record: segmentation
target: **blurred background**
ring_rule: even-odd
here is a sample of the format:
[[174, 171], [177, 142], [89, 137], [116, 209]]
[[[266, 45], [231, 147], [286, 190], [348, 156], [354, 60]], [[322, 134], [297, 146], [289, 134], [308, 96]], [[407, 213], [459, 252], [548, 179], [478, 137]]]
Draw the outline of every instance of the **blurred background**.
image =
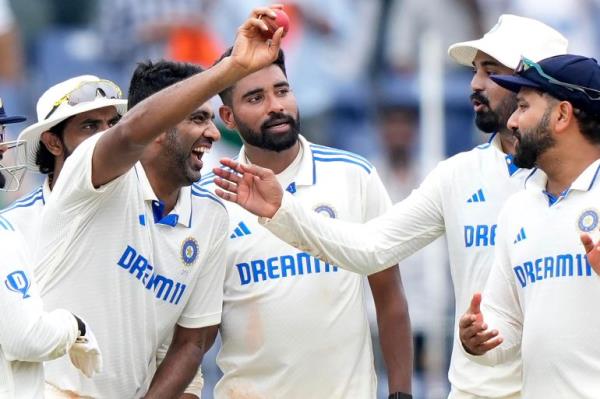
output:
[[[500, 14], [511, 13], [536, 18], [559, 30], [569, 39], [571, 52], [593, 57], [597, 55], [600, 33], [600, 0], [282, 0], [291, 19], [290, 31], [284, 41], [289, 79], [297, 98], [301, 116], [302, 133], [315, 142], [353, 151], [370, 159], [376, 166], [394, 202], [403, 199], [440, 160], [487, 140], [474, 128], [472, 108], [469, 101], [471, 70], [453, 63], [446, 53], [448, 46], [455, 42], [479, 38], [495, 24]], [[36, 120], [35, 105], [38, 97], [50, 86], [75, 75], [92, 74], [117, 82], [126, 94], [131, 73], [138, 60], [164, 58], [194, 62], [208, 67], [232, 42], [237, 28], [254, 6], [266, 4], [261, 0], [0, 0], [0, 95], [9, 114], [27, 114], [29, 122], [8, 126], [8, 138], [15, 138], [21, 129]], [[447, 373], [453, 328], [453, 297], [444, 246], [441, 241], [401, 263], [402, 277], [409, 303], [415, 342], [415, 375], [413, 390], [415, 398], [444, 398], [448, 392]], [[214, 147], [211, 160], [205, 166], [208, 171], [220, 156], [237, 154], [240, 142], [236, 134], [223, 130], [223, 140]], [[203, 398], [212, 398], [212, 388], [220, 376], [214, 360], [218, 343], [204, 361], [205, 386]], [[372, 301], [370, 309], [380, 388], [379, 397], [387, 397], [387, 383], [380, 354]], [[30, 172], [18, 193], [0, 193], [0, 208], [26, 193], [42, 182], [41, 176]]]

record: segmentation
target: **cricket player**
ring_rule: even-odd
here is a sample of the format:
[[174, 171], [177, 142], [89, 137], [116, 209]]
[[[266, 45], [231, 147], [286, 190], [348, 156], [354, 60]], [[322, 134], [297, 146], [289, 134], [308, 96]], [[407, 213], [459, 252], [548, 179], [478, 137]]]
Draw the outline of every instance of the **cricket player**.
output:
[[[102, 365], [101, 354], [91, 329], [81, 319], [64, 309], [56, 309], [50, 312], [45, 311], [36, 285], [32, 278], [31, 263], [29, 248], [18, 230], [7, 220], [0, 216], [0, 278], [3, 283], [0, 287], [0, 309], [3, 321], [0, 325], [0, 398], [44, 398], [44, 370], [42, 362], [64, 356], [68, 351], [71, 362], [88, 377], [99, 371]], [[0, 99], [0, 155], [5, 161], [0, 167], [0, 173], [3, 177], [3, 186], [0, 190], [4, 191], [6, 182], [9, 187], [18, 187], [25, 170], [25, 161], [24, 142], [4, 142], [3, 136], [6, 124], [25, 121], [25, 117], [7, 115]], [[14, 163], [6, 163], [6, 157], [10, 156]]]
[[[217, 361], [224, 375], [215, 388], [215, 398], [237, 397], [232, 393], [269, 398], [376, 398], [377, 391], [370, 332], [366, 315], [363, 276], [346, 271], [299, 251], [278, 239], [261, 226], [253, 215], [239, 206], [229, 203], [230, 232], [224, 292], [223, 314], [220, 329], [222, 344]], [[238, 156], [240, 162], [268, 167], [275, 171], [278, 181], [308, 209], [325, 217], [362, 222], [381, 214], [392, 205], [375, 168], [364, 158], [351, 153], [311, 143], [301, 136], [297, 102], [287, 79], [283, 50], [274, 63], [244, 78], [220, 93], [223, 105], [218, 112], [228, 128], [237, 130], [244, 144]], [[376, 303], [382, 347], [388, 371], [390, 393], [405, 394], [397, 398], [410, 398], [412, 359], [410, 322], [398, 268], [393, 267], [368, 277]], [[199, 186], [213, 190], [214, 174], [209, 174], [200, 181]]]
[[[20, 231], [29, 243], [37, 240], [42, 211], [59, 176], [65, 162], [81, 142], [95, 134], [105, 130], [117, 123], [127, 108], [127, 100], [122, 98], [121, 89], [113, 82], [91, 75], [81, 75], [54, 85], [44, 92], [37, 102], [38, 122], [24, 129], [19, 135], [17, 140], [27, 143], [26, 166], [31, 171], [37, 171], [47, 176], [41, 186], [11, 204], [0, 212], [1, 215]], [[68, 95], [75, 90], [80, 91], [84, 94], [89, 92], [87, 100], [78, 102], [72, 105], [68, 104], [59, 111], [55, 111], [48, 115], [48, 110], [54, 108], [55, 101]], [[96, 93], [105, 93], [97, 96]]]
[[[104, 371], [87, 382], [79, 378], [68, 363], [59, 360], [47, 366], [46, 381], [65, 394], [96, 397], [172, 397], [181, 394], [195, 373], [204, 353], [212, 343], [220, 320], [224, 271], [223, 260], [228, 221], [224, 206], [213, 194], [189, 186], [199, 179], [203, 155], [219, 137], [208, 100], [214, 95], [246, 75], [271, 63], [276, 57], [283, 31], [278, 30], [271, 41], [264, 41], [261, 31], [269, 30], [263, 18], [275, 18], [273, 8], [257, 8], [239, 30], [232, 56], [204, 72], [186, 65], [167, 63], [156, 69], [140, 66], [132, 78], [129, 95], [130, 110], [118, 124], [83, 141], [66, 160], [43, 212], [36, 258], [36, 277], [40, 282], [43, 298], [51, 308], [71, 303], [91, 323], [99, 321], [98, 342], [106, 354]], [[87, 92], [76, 89], [37, 112], [56, 116], [81, 102], [108, 94], [101, 91]], [[172, 332], [176, 324], [171, 346], [162, 364], [154, 375], [157, 348]]]
[[573, 55], [561, 55], [535, 62], [524, 57], [515, 76], [492, 76], [499, 85], [518, 93], [518, 107], [508, 122], [516, 138], [515, 164], [528, 168], [536, 166], [525, 181], [525, 189], [507, 200], [500, 214], [496, 251], [496, 260], [483, 294], [483, 303], [480, 308], [481, 294], [474, 295], [470, 307], [460, 320], [460, 338], [465, 348], [478, 363], [495, 365], [520, 355], [523, 366], [523, 398], [597, 398], [600, 391], [600, 347], [597, 342], [600, 331], [600, 319], [596, 305], [600, 300], [600, 278], [591, 268], [579, 235], [593, 233], [598, 239], [600, 190], [597, 178], [600, 168], [600, 67], [594, 59]]
[[[21, 232], [26, 242], [35, 243], [39, 234], [39, 223], [45, 205], [58, 178], [67, 157], [86, 139], [115, 125], [127, 110], [127, 100], [123, 99], [121, 89], [113, 82], [91, 75], [82, 75], [60, 82], [44, 92], [38, 101], [37, 108], [43, 111], [57, 98], [62, 98], [75, 90], [92, 93], [87, 101], [81, 101], [65, 110], [59, 115], [47, 118], [45, 113], [38, 114], [38, 122], [24, 129], [18, 137], [18, 142], [27, 143], [27, 151], [26, 163], [29, 169], [38, 171], [46, 176], [42, 185], [30, 193], [14, 202], [0, 213], [10, 223]], [[202, 376], [200, 370], [194, 381], [185, 391], [200, 396]], [[158, 353], [158, 364], [166, 353], [169, 345], [163, 346]], [[106, 94], [96, 96], [97, 91]]]
[[[485, 132], [494, 133], [487, 143], [443, 161], [427, 176], [419, 188], [384, 214], [364, 224], [320, 218], [307, 210], [289, 193], [284, 194], [271, 171], [261, 167], [240, 165], [230, 160], [224, 160], [224, 164], [245, 175], [241, 177], [225, 170], [215, 170], [220, 178], [215, 181], [224, 191], [216, 191], [223, 198], [234, 201], [254, 213], [266, 218], [261, 220], [268, 229], [284, 241], [325, 261], [356, 272], [367, 274], [379, 271], [405, 258], [445, 233], [447, 240], [456, 304], [455, 331], [462, 310], [468, 306], [472, 293], [483, 288], [493, 262], [493, 253], [496, 240], [496, 218], [503, 203], [511, 194], [521, 189], [523, 182], [529, 171], [517, 168], [513, 162], [514, 137], [506, 122], [516, 106], [515, 94], [492, 82], [491, 76], [512, 74], [519, 62], [521, 54], [528, 54], [535, 60], [566, 52], [567, 41], [560, 33], [536, 20], [504, 14], [492, 29], [480, 39], [451, 45], [449, 55], [458, 62], [473, 68], [474, 75], [470, 85], [477, 126]], [[495, 367], [483, 366], [465, 356], [456, 333], [448, 378], [451, 384], [450, 398], [518, 398], [521, 386], [519, 359]]]

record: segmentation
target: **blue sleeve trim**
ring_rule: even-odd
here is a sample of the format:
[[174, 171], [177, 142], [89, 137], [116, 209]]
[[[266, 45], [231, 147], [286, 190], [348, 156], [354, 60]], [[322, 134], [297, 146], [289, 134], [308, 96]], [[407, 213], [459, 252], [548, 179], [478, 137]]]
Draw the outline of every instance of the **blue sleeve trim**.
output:
[[361, 163], [347, 158], [335, 157], [337, 158], [329, 158], [313, 157], [314, 161], [325, 162], [340, 162], [352, 164], [356, 165], [362, 168], [369, 174], [371, 173], [371, 169], [368, 168], [368, 167]]

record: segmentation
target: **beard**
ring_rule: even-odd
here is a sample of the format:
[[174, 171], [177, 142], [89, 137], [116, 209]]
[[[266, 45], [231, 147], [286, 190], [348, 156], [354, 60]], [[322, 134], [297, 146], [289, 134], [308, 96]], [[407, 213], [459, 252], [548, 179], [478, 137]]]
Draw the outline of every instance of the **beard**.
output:
[[200, 172], [192, 169], [189, 163], [190, 151], [189, 149], [185, 149], [182, 144], [177, 138], [179, 134], [177, 129], [173, 128], [167, 132], [166, 136], [165, 155], [166, 164], [165, 169], [172, 173], [170, 178], [174, 178], [180, 180], [183, 185], [190, 185], [201, 178]]
[[[254, 130], [244, 123], [239, 120], [234, 116], [237, 128], [244, 142], [249, 145], [266, 150], [271, 151], [280, 152], [288, 149], [295, 145], [298, 139], [300, 128], [299, 117], [295, 118], [289, 114], [279, 113], [272, 113], [266, 121], [262, 123], [258, 132]], [[268, 133], [268, 128], [278, 123], [289, 123], [289, 128], [288, 132], [277, 134]]]
[[474, 92], [470, 97], [471, 101], [475, 100], [485, 105], [488, 109], [481, 111], [475, 113], [475, 124], [482, 132], [489, 133], [493, 133], [505, 129], [509, 118], [516, 108], [517, 106], [516, 94], [511, 92], [504, 97], [496, 108], [497, 109], [492, 109], [487, 98], [478, 92]]
[[538, 124], [533, 128], [520, 131], [516, 129], [515, 134], [518, 140], [514, 159], [514, 163], [517, 167], [530, 169], [536, 166], [539, 156], [555, 144], [555, 140], [551, 135], [549, 128], [550, 114], [552, 108], [548, 107]]

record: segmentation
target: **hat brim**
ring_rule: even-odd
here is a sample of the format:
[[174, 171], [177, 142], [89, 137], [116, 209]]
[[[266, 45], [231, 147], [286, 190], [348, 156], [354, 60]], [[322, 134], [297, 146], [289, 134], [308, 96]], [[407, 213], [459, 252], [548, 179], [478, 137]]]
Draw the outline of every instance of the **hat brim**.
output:
[[12, 116], [8, 117], [0, 117], [0, 124], [9, 124], [22, 122], [26, 121], [27, 118], [24, 116]]
[[495, 41], [485, 37], [475, 40], [456, 43], [452, 45], [448, 48], [448, 55], [458, 63], [467, 66], [471, 67], [478, 51], [485, 53], [495, 59], [503, 65], [511, 69], [515, 69], [519, 61], [519, 57], [512, 57], [508, 54], [503, 53], [498, 49], [503, 47], [499, 46]]
[[490, 77], [495, 83], [504, 88], [513, 92], [518, 92], [522, 87], [526, 87], [540, 89], [543, 87], [541, 85], [535, 82], [518, 75], [495, 75]]
[[40, 144], [40, 139], [43, 132], [47, 131], [54, 126], [67, 119], [73, 116], [89, 111], [110, 106], [115, 106], [119, 114], [122, 115], [127, 111], [127, 100], [123, 99], [113, 99], [99, 98], [95, 100], [79, 104], [70, 108], [68, 112], [60, 115], [54, 116], [47, 120], [40, 121], [24, 129], [19, 135], [17, 140], [22, 140], [26, 142], [26, 160], [27, 168], [33, 171], [40, 171], [36, 161], [37, 154]]

